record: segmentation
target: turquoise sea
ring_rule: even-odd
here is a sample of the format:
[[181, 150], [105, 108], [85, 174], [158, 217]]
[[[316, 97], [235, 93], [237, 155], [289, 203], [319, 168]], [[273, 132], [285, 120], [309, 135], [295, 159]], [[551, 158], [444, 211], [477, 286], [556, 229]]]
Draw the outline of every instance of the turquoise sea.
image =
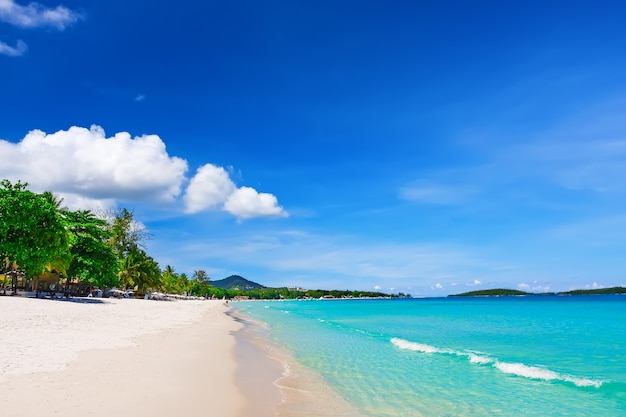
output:
[[324, 300], [234, 303], [243, 315], [267, 324], [271, 337], [285, 347], [299, 362], [317, 373], [365, 416], [612, 416], [626, 416], [626, 296], [559, 296], [385, 300]]

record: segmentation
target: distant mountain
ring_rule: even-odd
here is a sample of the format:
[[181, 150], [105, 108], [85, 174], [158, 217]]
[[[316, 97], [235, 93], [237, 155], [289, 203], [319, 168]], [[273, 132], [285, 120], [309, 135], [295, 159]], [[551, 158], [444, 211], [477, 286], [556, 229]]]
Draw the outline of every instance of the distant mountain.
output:
[[266, 287], [260, 284], [253, 282], [242, 277], [238, 275], [232, 275], [228, 277], [220, 280], [209, 282], [213, 287], [227, 289], [237, 289], [243, 291], [247, 291]]

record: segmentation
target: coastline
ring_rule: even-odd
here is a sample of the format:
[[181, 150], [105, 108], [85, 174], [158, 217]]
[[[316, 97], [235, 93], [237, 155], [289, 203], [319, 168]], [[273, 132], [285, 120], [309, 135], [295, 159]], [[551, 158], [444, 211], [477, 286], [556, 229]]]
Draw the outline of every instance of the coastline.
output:
[[[143, 300], [87, 300], [79, 302], [3, 297], [0, 301], [0, 319], [3, 324], [0, 336], [0, 407], [3, 417], [29, 417], [58, 414], [70, 417], [124, 415], [153, 417], [177, 415], [191, 416], [218, 415], [225, 417], [247, 417], [246, 409], [257, 403], [257, 396], [242, 395], [236, 375], [240, 366], [235, 354], [236, 341], [233, 335], [243, 325], [225, 314], [230, 309], [219, 301], [183, 301], [163, 302]], [[272, 415], [273, 407], [261, 415]]]
[[[257, 321], [241, 313], [238, 309], [234, 308], [229, 314], [243, 325], [234, 335], [237, 341], [237, 352], [248, 349], [256, 351], [254, 358], [258, 359], [260, 354], [264, 359], [258, 365], [263, 382], [273, 377], [274, 389], [278, 389], [282, 401], [274, 407], [276, 417], [362, 417], [364, 416], [331, 387], [320, 375], [300, 364], [287, 349], [271, 337], [269, 330], [265, 324]], [[249, 377], [250, 373], [245, 372], [239, 374], [237, 379], [242, 385], [244, 393], [259, 392], [260, 386], [267, 390], [267, 385], [254, 384], [253, 391], [246, 391], [245, 386], [245, 379]], [[245, 364], [247, 359], [237, 353], [239, 363]], [[253, 414], [244, 414], [244, 416], [260, 416], [259, 411], [255, 409]]]

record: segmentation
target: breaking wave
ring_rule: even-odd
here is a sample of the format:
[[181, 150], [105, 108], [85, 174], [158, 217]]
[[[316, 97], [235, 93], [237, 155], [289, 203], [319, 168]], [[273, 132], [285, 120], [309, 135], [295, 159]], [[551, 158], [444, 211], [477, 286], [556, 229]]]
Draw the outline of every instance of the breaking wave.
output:
[[562, 374], [542, 367], [525, 365], [521, 363], [515, 363], [503, 362], [484, 354], [470, 351], [461, 351], [445, 348], [440, 348], [425, 344], [413, 342], [398, 338], [392, 338], [391, 343], [400, 349], [415, 351], [428, 354], [439, 354], [450, 355], [467, 358], [471, 364], [486, 365], [490, 365], [501, 372], [531, 379], [550, 381], [561, 381], [574, 384], [579, 387], [592, 387], [599, 388], [604, 382], [604, 381], [578, 377]]

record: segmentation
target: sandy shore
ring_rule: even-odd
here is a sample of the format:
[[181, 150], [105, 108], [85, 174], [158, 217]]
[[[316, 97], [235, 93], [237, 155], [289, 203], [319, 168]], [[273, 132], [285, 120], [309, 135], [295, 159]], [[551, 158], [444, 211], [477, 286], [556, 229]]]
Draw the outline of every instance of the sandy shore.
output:
[[[318, 374], [300, 364], [289, 351], [270, 337], [269, 332], [265, 325], [242, 315], [235, 309], [230, 313], [247, 325], [236, 332], [238, 360], [245, 365], [238, 368], [238, 381], [243, 384], [243, 391], [247, 398], [255, 397], [255, 392], [268, 387], [264, 382], [273, 376], [275, 385], [279, 388], [282, 396], [282, 401], [272, 400], [277, 417], [363, 417], [363, 415], [342, 397]], [[241, 352], [250, 349], [254, 351], [253, 357], [271, 358], [251, 364]], [[247, 409], [244, 415], [254, 417], [260, 415], [252, 409]], [[263, 375], [255, 379], [250, 379], [251, 374]], [[267, 399], [268, 391], [262, 397]], [[260, 401], [257, 393], [255, 401]]]
[[[277, 388], [272, 383], [280, 369], [265, 357], [259, 357], [261, 350], [248, 349], [235, 358], [236, 341], [233, 334], [242, 328], [242, 324], [223, 313], [229, 309], [220, 301], [191, 301], [161, 302], [142, 300], [109, 300], [85, 303], [6, 297], [0, 297], [0, 408], [2, 417], [18, 416], [22, 417], [60, 415], [68, 417], [126, 415], [154, 417], [180, 415], [187, 417], [212, 415], [224, 417], [248, 417], [252, 409], [257, 417], [275, 416], [274, 409], [281, 398]], [[252, 391], [235, 378], [241, 374], [242, 363], [262, 363], [264, 371], [255, 373], [264, 389]]]

